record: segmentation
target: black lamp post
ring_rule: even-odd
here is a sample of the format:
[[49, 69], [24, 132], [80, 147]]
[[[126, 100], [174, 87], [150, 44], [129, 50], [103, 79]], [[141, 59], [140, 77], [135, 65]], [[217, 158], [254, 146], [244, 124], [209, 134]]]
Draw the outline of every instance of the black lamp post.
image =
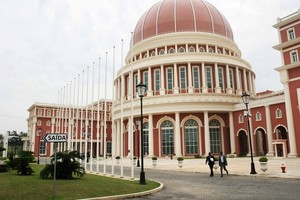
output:
[[144, 165], [144, 156], [143, 139], [143, 107], [142, 100], [145, 94], [147, 86], [141, 82], [136, 86], [136, 87], [138, 94], [138, 95], [140, 98], [140, 104], [141, 114], [140, 118], [141, 132], [140, 138], [141, 136], [141, 165], [140, 180], [140, 184], [146, 184], [145, 178]]
[[40, 160], [39, 161], [40, 157], [40, 138], [42, 129], [40, 127], [37, 132], [38, 140], [38, 157], [37, 164], [39, 164]]
[[[140, 153], [139, 149], [139, 145], [140, 147], [139, 142], [136, 143], [139, 144], [137, 146], [138, 156], [137, 154], [138, 158], [137, 163], [137, 167], [140, 167], [140, 155], [139, 151]], [[141, 135], [137, 132], [139, 131], [136, 132], [137, 138], [137, 142], [139, 140], [139, 135]], [[137, 121], [137, 127], [138, 125], [138, 124], [141, 122]], [[140, 129], [140, 133], [141, 131], [143, 129]]]
[[250, 145], [251, 161], [251, 170], [250, 174], [257, 174], [255, 170], [255, 166], [253, 160], [252, 143], [250, 128], [250, 124], [249, 120], [250, 116], [248, 108], [249, 101], [250, 99], [250, 95], [245, 92], [243, 92], [242, 95], [243, 103], [245, 104], [246, 108], [246, 114], [248, 127], [249, 139]]

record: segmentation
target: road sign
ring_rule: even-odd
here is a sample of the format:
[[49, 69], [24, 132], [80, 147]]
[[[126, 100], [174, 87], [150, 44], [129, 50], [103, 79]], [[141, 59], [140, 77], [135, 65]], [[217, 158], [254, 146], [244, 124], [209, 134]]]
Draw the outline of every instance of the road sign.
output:
[[65, 133], [48, 133], [44, 135], [42, 139], [46, 142], [66, 142], [67, 140], [67, 134]]

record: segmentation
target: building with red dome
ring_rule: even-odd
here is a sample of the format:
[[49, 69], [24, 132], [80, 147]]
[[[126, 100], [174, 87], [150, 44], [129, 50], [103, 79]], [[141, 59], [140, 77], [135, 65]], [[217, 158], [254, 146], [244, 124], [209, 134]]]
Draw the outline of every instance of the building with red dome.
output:
[[[140, 156], [141, 146], [146, 156], [156, 156], [161, 157], [171, 155], [189, 157], [205, 156], [210, 152], [218, 154], [221, 150], [226, 154], [237, 154], [241, 156], [249, 155], [252, 143], [253, 155], [296, 157], [300, 154], [300, 128], [299, 124], [300, 84], [299, 46], [300, 42], [300, 15], [299, 11], [278, 20], [274, 27], [279, 31], [279, 44], [273, 47], [282, 54], [283, 65], [276, 68], [280, 75], [284, 88], [280, 91], [271, 91], [257, 92], [255, 85], [255, 73], [249, 63], [241, 57], [241, 52], [234, 40], [232, 30], [228, 21], [215, 7], [205, 0], [162, 0], [155, 4], [140, 17], [132, 35], [131, 47], [125, 59], [125, 65], [116, 73], [114, 81], [114, 99], [107, 104], [102, 102], [99, 108], [96, 103], [89, 106], [84, 110], [77, 108], [68, 109], [64, 106], [37, 104], [32, 105], [28, 110], [30, 114], [28, 121], [32, 150], [42, 152], [35, 142], [41, 138], [34, 133], [40, 128], [49, 133], [59, 130], [68, 133], [68, 142], [59, 149], [77, 149], [83, 152], [90, 151], [94, 155], [110, 154], [114, 156]], [[143, 125], [140, 124], [140, 99], [137, 94], [136, 87], [141, 82], [147, 86], [147, 91], [143, 99]], [[251, 114], [249, 131], [245, 114], [245, 106], [241, 97], [244, 91], [250, 95], [249, 110]], [[48, 156], [53, 152], [51, 144], [44, 144], [43, 155]], [[141, 144], [141, 126], [143, 126], [143, 144]], [[101, 117], [97, 119], [98, 111], [102, 113]], [[87, 138], [90, 145], [86, 144]]]

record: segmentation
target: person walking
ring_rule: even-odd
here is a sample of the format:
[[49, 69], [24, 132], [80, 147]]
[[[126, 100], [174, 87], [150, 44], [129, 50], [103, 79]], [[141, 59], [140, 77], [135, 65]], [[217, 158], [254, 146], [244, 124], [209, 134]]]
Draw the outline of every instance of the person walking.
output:
[[211, 177], [214, 176], [213, 167], [215, 163], [215, 159], [213, 154], [210, 152], [209, 152], [208, 156], [206, 158], [206, 163], [204, 164], [208, 164], [210, 169], [210, 173], [211, 171], [210, 175]]
[[221, 175], [222, 178], [223, 176], [223, 169], [225, 170], [228, 175], [228, 170], [226, 169], [227, 163], [227, 159], [225, 155], [224, 156], [222, 150], [220, 153], [219, 159], [219, 163]]

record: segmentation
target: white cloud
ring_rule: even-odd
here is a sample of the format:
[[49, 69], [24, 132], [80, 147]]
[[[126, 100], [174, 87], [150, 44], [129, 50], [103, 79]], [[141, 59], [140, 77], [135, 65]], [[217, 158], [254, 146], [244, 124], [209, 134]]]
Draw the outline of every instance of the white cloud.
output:
[[[93, 62], [99, 63], [97, 58], [101, 57], [101, 66], [105, 66], [105, 52], [108, 52], [108, 59], [109, 71], [112, 71], [112, 48], [116, 45], [116, 67], [119, 68], [121, 63], [120, 54], [121, 39], [124, 39], [124, 49], [123, 56], [126, 56], [129, 44], [130, 34], [134, 29], [135, 25], [142, 14], [154, 4], [157, 0], [60, 0], [29, 0], [25, 1], [19, 0], [0, 0], [0, 90], [0, 133], [4, 133], [9, 130], [27, 131], [27, 124], [26, 119], [28, 115], [27, 108], [36, 101], [53, 103], [57, 102], [57, 92], [85, 70], [87, 66], [92, 67]], [[269, 89], [277, 90], [282, 88], [279, 79], [279, 74], [272, 69], [281, 66], [280, 54], [271, 47], [278, 43], [277, 30], [272, 27], [276, 22], [276, 17], [282, 17], [296, 10], [294, 0], [250, 0], [207, 0], [225, 15], [232, 27], [236, 43], [240, 47], [244, 59], [250, 63], [257, 75], [256, 82], [258, 91]], [[104, 90], [100, 92], [103, 98]]]

